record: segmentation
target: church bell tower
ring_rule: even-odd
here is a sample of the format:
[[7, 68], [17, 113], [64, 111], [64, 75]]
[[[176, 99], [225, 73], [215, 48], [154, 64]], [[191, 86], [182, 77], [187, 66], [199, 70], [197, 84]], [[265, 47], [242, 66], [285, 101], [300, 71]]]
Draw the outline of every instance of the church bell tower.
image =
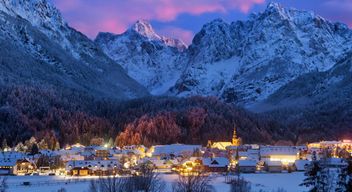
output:
[[243, 143], [242, 142], [241, 138], [237, 136], [237, 129], [235, 126], [234, 128], [232, 140], [232, 145], [235, 146], [239, 146]]

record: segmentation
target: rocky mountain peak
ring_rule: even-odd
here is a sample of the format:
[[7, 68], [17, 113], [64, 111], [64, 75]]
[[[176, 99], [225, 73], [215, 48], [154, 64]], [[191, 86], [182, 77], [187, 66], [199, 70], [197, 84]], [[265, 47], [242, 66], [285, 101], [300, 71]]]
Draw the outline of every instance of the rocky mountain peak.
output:
[[162, 38], [158, 35], [157, 35], [152, 26], [147, 20], [138, 20], [137, 22], [133, 24], [129, 30], [136, 32], [141, 35], [148, 38], [148, 39], [153, 40], [159, 40]]
[[59, 25], [66, 25], [66, 23], [62, 17], [58, 9], [51, 4], [51, 3], [46, 0], [0, 0], [0, 10], [10, 15], [14, 16], [18, 16], [27, 20], [33, 24], [31, 25], [42, 26], [46, 26], [53, 27]]
[[280, 12], [284, 11], [284, 9], [282, 5], [278, 3], [274, 2], [270, 2], [270, 4], [269, 2], [265, 11], [266, 12]]

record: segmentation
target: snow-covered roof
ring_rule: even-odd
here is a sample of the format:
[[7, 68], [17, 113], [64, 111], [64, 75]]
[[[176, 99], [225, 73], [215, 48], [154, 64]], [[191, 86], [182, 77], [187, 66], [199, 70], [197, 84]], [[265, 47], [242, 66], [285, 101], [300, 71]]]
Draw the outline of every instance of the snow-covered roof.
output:
[[24, 153], [12, 151], [8, 151], [10, 152], [0, 152], [0, 160], [3, 159], [22, 159], [26, 157], [27, 155]]
[[92, 160], [88, 161], [80, 160], [78, 161], [70, 161], [66, 163], [66, 169], [71, 169], [77, 167], [85, 167], [89, 168], [93, 170], [106, 170], [110, 168], [119, 167], [120, 165], [120, 163], [116, 160]]
[[93, 145], [85, 147], [85, 150], [108, 150], [108, 148], [101, 146], [96, 145]]
[[217, 157], [213, 158], [202, 158], [202, 162], [204, 166], [215, 167], [224, 167], [229, 165], [229, 160], [228, 158], [220, 157]]
[[177, 165], [179, 162], [176, 160], [165, 160], [153, 159], [149, 159], [150, 162], [154, 165], [158, 167], [159, 166], [163, 166], [167, 164]]
[[296, 147], [286, 146], [267, 146], [265, 147], [261, 147], [260, 150], [260, 155], [263, 156], [280, 155], [297, 155], [298, 151], [299, 151]]
[[197, 149], [201, 149], [201, 145], [190, 145], [176, 144], [173, 144], [169, 145], [157, 145], [153, 147], [154, 149], [153, 153], [152, 153], [155, 157], [155, 155], [168, 154], [180, 155], [185, 152], [192, 152], [196, 150]]
[[61, 155], [61, 160], [65, 161], [76, 160], [84, 160], [84, 156], [77, 154], [69, 155], [71, 154], [63, 154], [65, 155]]
[[238, 163], [239, 166], [256, 166], [257, 165], [257, 161], [255, 160], [239, 160]]
[[16, 164], [18, 159], [0, 159], [0, 166], [15, 166]]
[[56, 156], [60, 155], [60, 152], [58, 151], [54, 151], [46, 149], [47, 150], [40, 150], [39, 153], [43, 155], [52, 156]]

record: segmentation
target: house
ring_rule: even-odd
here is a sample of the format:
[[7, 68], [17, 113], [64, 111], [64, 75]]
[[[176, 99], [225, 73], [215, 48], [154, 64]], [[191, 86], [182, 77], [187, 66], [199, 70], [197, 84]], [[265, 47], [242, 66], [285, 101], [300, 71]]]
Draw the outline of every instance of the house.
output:
[[32, 173], [36, 170], [36, 166], [34, 162], [30, 160], [26, 159], [1, 159], [0, 162], [0, 175], [23, 175]]
[[156, 169], [157, 169], [158, 172], [171, 172], [172, 168], [178, 165], [179, 163], [176, 159], [172, 160], [166, 160], [154, 159], [150, 159], [146, 161], [146, 163], [150, 164]]
[[265, 167], [267, 172], [276, 173], [281, 173], [282, 171], [283, 165], [281, 161], [268, 161], [266, 162], [265, 163]]
[[107, 160], [109, 158], [110, 152], [108, 149], [98, 149], [95, 151], [95, 155], [96, 159], [105, 160]]
[[13, 175], [17, 174], [16, 164], [17, 160], [15, 159], [0, 159], [0, 175]]
[[[7, 152], [1, 152], [0, 155], [0, 175], [17, 175], [18, 173], [18, 165], [22, 165], [22, 164], [19, 163], [23, 163], [23, 165], [21, 168], [20, 166], [20, 174], [24, 174], [25, 170], [29, 169], [28, 170], [28, 172], [31, 172], [33, 167], [34, 169], [35, 167], [35, 165], [32, 160], [31, 160], [23, 153], [11, 151]], [[29, 164], [26, 163], [29, 161], [32, 167], [29, 167]], [[28, 166], [27, 168], [25, 167], [27, 164]]]
[[148, 149], [143, 145], [132, 145], [130, 146], [124, 146], [123, 148], [124, 152], [125, 150], [129, 151], [133, 151], [136, 155], [137, 154], [142, 158], [146, 157], [145, 156], [145, 154]]
[[241, 160], [249, 159], [250, 160], [259, 160], [259, 150], [253, 149], [249, 149], [245, 151], [242, 151], [234, 152], [233, 151], [231, 155], [232, 159], [235, 159], [237, 155], [237, 153], [239, 157], [237, 157]]
[[213, 158], [201, 158], [202, 164], [204, 171], [209, 172], [227, 172], [228, 170], [229, 163], [230, 163], [228, 158], [222, 157], [217, 157]]
[[283, 164], [287, 166], [289, 164], [293, 164], [298, 158], [299, 160], [299, 148], [298, 148], [294, 146], [263, 146], [265, 147], [261, 147], [259, 152], [261, 160], [266, 161], [264, 162], [275, 161], [279, 161]]
[[62, 154], [60, 157], [63, 162], [65, 163], [69, 161], [74, 161], [85, 160], [85, 157], [79, 154]]
[[202, 147], [201, 145], [192, 145], [176, 144], [173, 144], [169, 145], [160, 145], [152, 146], [148, 151], [146, 155], [149, 157], [152, 157], [160, 159], [165, 159], [179, 157], [188, 157], [192, 156], [195, 151], [200, 151]]
[[81, 152], [81, 155], [85, 156], [85, 160], [107, 160], [109, 158], [110, 154], [110, 150], [108, 148], [100, 146], [94, 145], [85, 147], [84, 152]]
[[89, 175], [96, 176], [101, 176], [116, 175], [119, 171], [121, 167], [119, 162], [115, 160], [92, 160], [90, 161], [70, 161], [66, 163], [66, 171], [67, 175], [78, 176], [85, 176]]
[[296, 160], [294, 164], [294, 167], [296, 171], [305, 171], [307, 166], [310, 164], [310, 161], [306, 160]]
[[255, 173], [257, 169], [257, 161], [255, 160], [239, 160], [236, 166], [236, 169], [243, 173]]
[[344, 148], [351, 152], [352, 148], [352, 140], [342, 140], [340, 141], [324, 141], [313, 143], [308, 144], [308, 148], [310, 149], [313, 148], [317, 148], [322, 149], [331, 148], [331, 149], [339, 147], [340, 148]]
[[35, 163], [32, 161], [28, 159], [21, 159], [16, 161], [16, 165], [15, 170], [16, 168], [16, 173], [17, 175], [21, 175], [30, 174], [36, 171], [37, 168]]
[[186, 159], [181, 162], [173, 168], [171, 169], [174, 171], [178, 172], [182, 174], [194, 172], [202, 172], [204, 167], [203, 168], [203, 164], [201, 158], [196, 157], [192, 157], [187, 159]]

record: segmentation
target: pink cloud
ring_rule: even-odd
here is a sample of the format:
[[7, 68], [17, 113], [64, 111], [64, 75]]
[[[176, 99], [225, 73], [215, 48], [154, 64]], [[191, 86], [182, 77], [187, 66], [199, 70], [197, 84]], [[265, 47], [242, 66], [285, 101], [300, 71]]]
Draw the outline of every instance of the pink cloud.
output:
[[236, 8], [240, 9], [243, 13], [248, 13], [253, 5], [258, 4], [266, 3], [265, 2], [265, 0], [230, 0], [231, 5], [232, 5], [231, 7], [236, 9]]
[[[86, 34], [93, 39], [97, 33], [101, 31], [120, 33], [127, 29], [128, 26], [140, 19], [152, 20], [156, 21], [167, 22], [176, 20], [180, 14], [200, 15], [206, 13], [221, 13], [225, 14], [232, 10], [237, 10], [246, 14], [254, 5], [264, 3], [266, 0], [100, 0], [52, 0], [57, 7], [62, 11], [64, 16], [68, 19], [69, 24]], [[190, 42], [190, 32], [179, 30], [174, 32], [174, 34], [178, 34], [182, 38], [188, 38], [183, 41]]]

